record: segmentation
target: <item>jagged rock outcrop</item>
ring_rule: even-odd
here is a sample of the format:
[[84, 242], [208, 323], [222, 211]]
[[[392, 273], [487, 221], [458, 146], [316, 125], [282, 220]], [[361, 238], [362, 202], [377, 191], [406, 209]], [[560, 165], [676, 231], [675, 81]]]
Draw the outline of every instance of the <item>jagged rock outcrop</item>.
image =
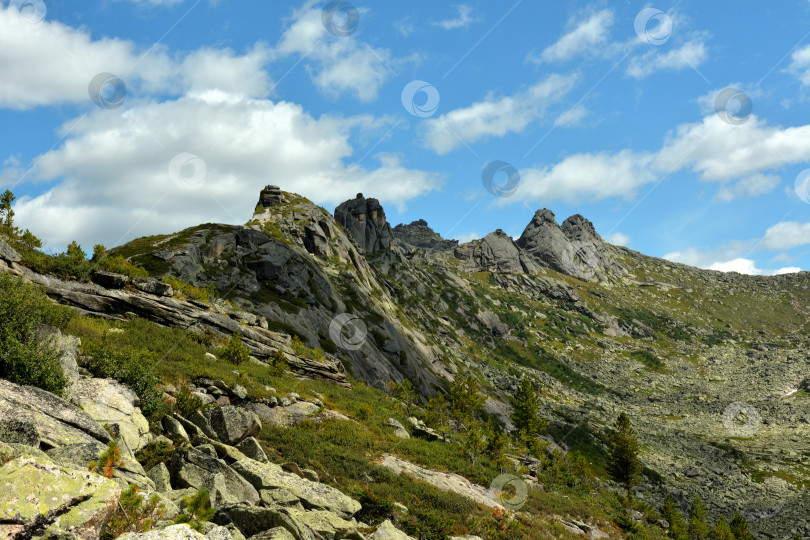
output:
[[386, 220], [385, 213], [382, 206], [377, 199], [372, 198], [366, 199], [362, 194], [358, 194], [356, 198], [343, 202], [337, 207], [334, 213], [335, 220], [346, 229], [364, 252], [369, 253], [390, 249], [393, 237], [390, 226]]
[[458, 258], [469, 261], [474, 265], [486, 271], [505, 274], [528, 273], [535, 273], [539, 267], [533, 260], [520, 250], [514, 240], [500, 229], [498, 229], [479, 241], [466, 244], [455, 248], [454, 255]]
[[553, 212], [547, 209], [537, 211], [517, 242], [518, 246], [541, 265], [550, 267], [560, 272], [588, 281], [601, 281], [607, 278], [608, 270], [620, 271], [621, 267], [615, 263], [612, 250], [597, 233], [591, 222], [578, 214], [570, 217], [560, 227], [557, 223]]
[[399, 224], [391, 230], [393, 236], [399, 241], [410, 246], [430, 250], [446, 250], [454, 248], [459, 244], [458, 240], [451, 240], [445, 239], [431, 228], [425, 220], [419, 219], [407, 225], [403, 224]]

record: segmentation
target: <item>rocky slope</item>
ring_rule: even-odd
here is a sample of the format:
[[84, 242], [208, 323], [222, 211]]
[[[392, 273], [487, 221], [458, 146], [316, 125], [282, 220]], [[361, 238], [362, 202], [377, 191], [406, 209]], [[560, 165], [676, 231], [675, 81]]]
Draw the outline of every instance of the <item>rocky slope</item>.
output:
[[[576, 214], [559, 225], [551, 210], [539, 210], [516, 242], [500, 230], [461, 246], [440, 238], [423, 221], [391, 228], [378, 201], [359, 196], [344, 203], [332, 214], [299, 196], [268, 185], [246, 226], [206, 224], [177, 233], [140, 239], [112, 250], [147, 269], [154, 278], [170, 273], [193, 285], [214, 288], [223, 300], [209, 307], [137, 289], [72, 284], [28, 273], [29, 278], [46, 286], [51, 296], [93, 313], [117, 316], [133, 311], [166, 325], [201, 325], [223, 335], [240, 328], [253, 354], [263, 360], [280, 348], [292, 355], [288, 336], [298, 336], [310, 347], [328, 350], [323, 366], [302, 357], [291, 363], [300, 374], [344, 383], [343, 370], [373, 386], [409, 379], [424, 396], [431, 396], [458, 374], [473, 373], [488, 389], [487, 410], [509, 425], [509, 399], [522, 375], [534, 378], [543, 388], [543, 411], [556, 444], [583, 452], [597, 469], [604, 465], [605, 435], [619, 411], [627, 411], [638, 431], [647, 474], [638, 496], [658, 507], [667, 491], [674, 494], [682, 510], [699, 493], [713, 518], [740, 508], [754, 531], [779, 537], [810, 533], [805, 487], [810, 477], [804, 445], [810, 430], [807, 337], [810, 306], [810, 273], [771, 277], [746, 276], [701, 270], [646, 256], [605, 242], [586, 219]], [[8, 258], [0, 267], [22, 274], [27, 271]], [[274, 413], [292, 422], [296, 412]]]

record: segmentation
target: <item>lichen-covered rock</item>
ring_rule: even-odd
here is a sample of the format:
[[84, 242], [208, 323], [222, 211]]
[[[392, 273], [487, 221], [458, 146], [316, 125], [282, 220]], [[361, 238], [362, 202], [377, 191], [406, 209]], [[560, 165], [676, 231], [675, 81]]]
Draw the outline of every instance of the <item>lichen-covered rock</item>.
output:
[[168, 469], [165, 464], [160, 462], [147, 472], [147, 476], [154, 482], [155, 488], [158, 492], [165, 493], [172, 491], [171, 482], [171, 477]]
[[112, 515], [119, 500], [121, 490], [115, 482], [95, 473], [63, 467], [41, 457], [21, 457], [6, 463], [0, 470], [0, 536], [4, 525], [12, 527], [20, 537], [28, 536], [35, 530], [45, 530], [47, 536], [67, 533], [83, 539], [96, 539]]
[[253, 437], [248, 437], [235, 446], [236, 448], [242, 452], [245, 456], [263, 463], [268, 463], [269, 461], [259, 442]]
[[368, 535], [367, 540], [415, 540], [414, 538], [397, 529], [388, 519], [378, 526], [377, 530], [369, 536]]
[[253, 536], [247, 540], [295, 540], [295, 537], [283, 527], [274, 527], [274, 528], [264, 531]]
[[78, 406], [94, 420], [101, 425], [117, 426], [117, 437], [123, 444], [129, 453], [133, 454], [147, 445], [149, 441], [149, 423], [138, 408], [139, 398], [131, 389], [115, 380], [94, 378], [90, 379], [80, 379], [71, 389], [69, 397], [71, 402]]
[[95, 442], [107, 443], [111, 439], [108, 433], [92, 418], [84, 411], [48, 392], [34, 387], [17, 385], [8, 381], [0, 379], [0, 420], [17, 420], [29, 422], [36, 426], [41, 442], [50, 447], [56, 447], [80, 443]]
[[259, 502], [260, 498], [258, 493], [251, 483], [238, 474], [222, 460], [208, 455], [195, 449], [184, 451], [177, 451], [168, 465], [172, 478], [172, 486], [176, 488], [188, 488], [205, 489], [215, 475], [221, 474], [223, 488], [218, 501], [221, 504], [242, 502], [253, 505]]
[[[271, 408], [261, 404], [250, 404], [249, 408], [269, 423], [277, 426], [288, 427], [295, 425], [303, 420], [311, 417], [320, 410], [320, 407], [312, 403], [300, 401], [284, 406]], [[285, 399], [289, 402], [289, 398], [282, 398], [282, 404]]]
[[29, 421], [25, 420], [18, 420], [14, 418], [0, 421], [0, 441], [7, 443], [12, 443], [21, 444], [35, 448], [39, 448], [40, 440], [36, 425]]
[[195, 531], [185, 524], [179, 524], [160, 529], [153, 530], [145, 533], [127, 533], [118, 537], [118, 540], [206, 540], [207, 537]]
[[309, 509], [322, 509], [331, 511], [344, 518], [349, 518], [361, 509], [361, 504], [336, 489], [329, 486], [308, 480], [283, 470], [280, 466], [271, 463], [265, 464], [246, 458], [232, 465], [233, 470], [248, 481], [258, 490], [265, 489], [286, 488], [297, 496], [305, 507]]
[[[86, 468], [89, 463], [98, 459], [99, 455], [107, 449], [106, 445], [96, 442], [90, 442], [64, 446], [51, 449], [46, 452], [49, 458], [60, 465], [81, 469]], [[154, 490], [155, 486], [142, 467], [132, 454], [123, 451], [122, 459], [123, 465], [113, 470], [113, 477], [124, 488], [133, 483], [145, 490]]]
[[335, 539], [346, 538], [349, 534], [357, 532], [357, 525], [341, 518], [332, 512], [321, 510], [313, 510], [307, 511], [289, 507], [286, 511], [293, 517], [305, 525], [310, 529], [321, 537], [327, 539]]
[[255, 413], [236, 406], [223, 406], [214, 408], [210, 408], [195, 412], [189, 419], [193, 422], [208, 436], [230, 445], [236, 444], [246, 438], [257, 435], [261, 428], [261, 421]]
[[280, 527], [286, 530], [296, 540], [316, 540], [317, 538], [310, 529], [299, 520], [289, 514], [287, 508], [275, 507], [264, 508], [247, 506], [243, 504], [227, 505], [219, 509], [215, 518], [216, 523], [232, 522], [246, 537], [252, 537], [263, 532]]

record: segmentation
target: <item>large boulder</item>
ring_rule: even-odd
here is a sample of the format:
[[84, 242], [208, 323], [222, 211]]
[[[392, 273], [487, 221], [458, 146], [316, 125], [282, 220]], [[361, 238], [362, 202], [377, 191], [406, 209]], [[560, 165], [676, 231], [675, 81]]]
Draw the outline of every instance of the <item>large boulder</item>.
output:
[[237, 444], [247, 437], [252, 437], [258, 434], [261, 429], [261, 422], [258, 416], [254, 413], [239, 407], [226, 405], [220, 407], [204, 409], [193, 414], [189, 419], [193, 422], [209, 437], [214, 438], [226, 444], [231, 445]]
[[48, 448], [84, 443], [102, 442], [106, 444], [111, 438], [107, 431], [84, 411], [46, 391], [33, 387], [17, 385], [8, 381], [0, 379], [0, 420], [19, 420], [28, 422], [36, 427], [41, 443]]
[[335, 210], [334, 217], [338, 224], [344, 227], [362, 250], [368, 253], [390, 249], [393, 237], [390, 225], [386, 220], [385, 213], [382, 206], [377, 199], [372, 198], [368, 199], [364, 198], [362, 194], [358, 194], [356, 198], [342, 203]]
[[[96, 442], [89, 442], [55, 448], [48, 450], [47, 454], [50, 459], [63, 466], [81, 469], [86, 468], [91, 461], [96, 461], [101, 453], [107, 449], [106, 445]], [[123, 451], [122, 460], [124, 464], [113, 469], [113, 477], [124, 489], [130, 484], [137, 484], [142, 490], [154, 490], [155, 486], [142, 467], [132, 454]]]
[[341, 539], [346, 537], [353, 533], [357, 533], [357, 525], [349, 521], [343, 519], [331, 512], [323, 510], [313, 510], [307, 511], [294, 508], [286, 508], [286, 513], [306, 526], [311, 530], [322, 538], [327, 539]]
[[268, 489], [286, 488], [298, 497], [306, 509], [313, 509], [328, 510], [343, 518], [349, 518], [361, 509], [361, 504], [336, 489], [321, 483], [311, 481], [285, 471], [278, 465], [270, 463], [261, 463], [251, 459], [245, 458], [232, 465], [233, 470], [246, 480], [257, 490]]
[[258, 534], [280, 527], [286, 530], [296, 540], [316, 540], [317, 538], [309, 528], [299, 520], [290, 514], [287, 508], [275, 507], [264, 508], [247, 506], [243, 504], [226, 505], [219, 509], [215, 518], [216, 523], [233, 523], [245, 537], [252, 537]]
[[311, 417], [321, 409], [319, 406], [309, 402], [298, 401], [285, 407], [277, 407], [271, 408], [262, 404], [250, 404], [249, 408], [268, 422], [277, 426], [289, 427], [295, 425], [304, 420]]
[[407, 225], [403, 224], [398, 225], [392, 229], [392, 235], [401, 242], [411, 246], [431, 250], [446, 250], [454, 248], [458, 245], [458, 240], [449, 240], [445, 239], [431, 228], [425, 220], [419, 219]]
[[15, 250], [6, 242], [0, 238], [0, 259], [10, 262], [18, 262], [22, 260], [20, 254]]
[[554, 213], [546, 208], [536, 212], [531, 222], [527, 225], [517, 243], [520, 248], [524, 250], [535, 260], [558, 271], [565, 272], [567, 268], [563, 254], [570, 242], [556, 221]]
[[138, 406], [140, 402], [136, 394], [128, 387], [112, 379], [91, 378], [78, 380], [71, 389], [69, 396], [70, 401], [78, 406], [99, 424], [109, 426], [116, 432], [116, 437], [123, 445], [128, 453], [133, 454], [147, 445], [150, 440], [148, 422], [141, 412]]
[[212, 486], [218, 488], [217, 500], [218, 504], [244, 503], [255, 505], [260, 501], [260, 497], [253, 485], [237, 473], [222, 460], [195, 449], [184, 451], [176, 451], [168, 466], [172, 479], [172, 487], [179, 488], [210, 489]]
[[154, 530], [143, 533], [127, 533], [118, 537], [118, 540], [206, 540], [207, 537], [195, 531], [185, 524], [179, 524], [167, 527], [163, 529]]
[[0, 467], [0, 538], [29, 538], [34, 534], [52, 537], [67, 535], [84, 539], [97, 539], [117, 507], [121, 491], [119, 486], [113, 481], [86, 470], [66, 468], [55, 464], [47, 459], [33, 456], [17, 458]]
[[399, 530], [388, 520], [387, 520], [378, 526], [377, 530], [369, 536], [368, 535], [367, 540], [417, 540], [412, 537]]

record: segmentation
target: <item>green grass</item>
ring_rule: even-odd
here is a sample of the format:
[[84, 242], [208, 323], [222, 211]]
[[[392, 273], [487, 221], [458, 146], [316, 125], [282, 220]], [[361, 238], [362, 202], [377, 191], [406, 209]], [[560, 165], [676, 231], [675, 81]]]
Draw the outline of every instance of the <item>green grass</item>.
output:
[[638, 350], [630, 352], [629, 357], [643, 364], [649, 369], [653, 371], [662, 371], [665, 365], [659, 358], [652, 353], [646, 350]]

